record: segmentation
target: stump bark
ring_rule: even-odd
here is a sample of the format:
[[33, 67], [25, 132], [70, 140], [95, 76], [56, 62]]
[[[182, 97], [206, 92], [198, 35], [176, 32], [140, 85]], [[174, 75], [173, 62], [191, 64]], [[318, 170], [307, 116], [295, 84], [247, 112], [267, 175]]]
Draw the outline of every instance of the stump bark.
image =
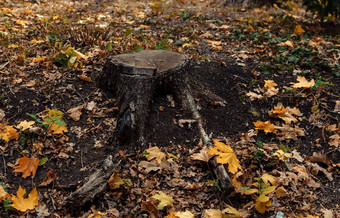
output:
[[[218, 102], [223, 105], [226, 101], [213, 93], [199, 82], [195, 76], [189, 73], [189, 62], [187, 57], [183, 54], [162, 50], [148, 50], [140, 52], [116, 55], [108, 59], [99, 77], [98, 82], [100, 87], [110, 90], [118, 99], [118, 105], [119, 109], [116, 132], [119, 145], [142, 146], [146, 144], [145, 137], [145, 125], [147, 121], [151, 103], [153, 98], [159, 93], [166, 92], [171, 93], [184, 110], [191, 112], [198, 125], [204, 144], [212, 146], [211, 141], [205, 132], [203, 123], [194, 100], [195, 97], [200, 97]], [[229, 192], [234, 188], [224, 167], [219, 167], [215, 159], [211, 165], [215, 174], [219, 178], [222, 189]]]

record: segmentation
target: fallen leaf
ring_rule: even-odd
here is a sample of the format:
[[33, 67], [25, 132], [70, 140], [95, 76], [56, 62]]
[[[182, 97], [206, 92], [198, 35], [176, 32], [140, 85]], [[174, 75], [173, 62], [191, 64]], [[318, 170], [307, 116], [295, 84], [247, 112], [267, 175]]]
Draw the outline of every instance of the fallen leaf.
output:
[[2, 201], [2, 199], [6, 199], [10, 197], [10, 196], [7, 192], [2, 186], [0, 183], [0, 204]]
[[331, 161], [326, 155], [319, 153], [313, 152], [313, 155], [309, 157], [305, 158], [308, 160], [314, 163], [323, 163], [329, 167], [330, 166], [332, 166], [332, 162]]
[[1, 108], [0, 111], [0, 122], [2, 122], [5, 116], [5, 114], [3, 110]]
[[53, 134], [55, 136], [59, 136], [63, 134], [64, 132], [68, 132], [67, 127], [65, 126], [61, 126], [57, 124], [53, 123], [48, 127], [48, 131], [47, 129], [48, 132]]
[[92, 101], [90, 102], [86, 105], [86, 109], [90, 111], [91, 111], [95, 108], [96, 104], [96, 102]]
[[263, 96], [253, 92], [249, 91], [246, 95], [251, 101], [258, 100], [264, 99], [263, 98]]
[[276, 156], [282, 161], [288, 160], [292, 155], [292, 154], [284, 152], [284, 151], [280, 149], [281, 150], [278, 150], [272, 155]]
[[290, 83], [292, 84], [292, 88], [305, 88], [303, 89], [309, 88], [315, 85], [314, 79], [312, 79], [309, 83], [305, 77], [298, 76], [297, 79], [298, 83]]
[[340, 143], [340, 134], [338, 133], [336, 134], [335, 134], [329, 137], [330, 139], [328, 143], [328, 144], [333, 146], [338, 147]]
[[298, 140], [297, 136], [305, 136], [305, 134], [304, 129], [301, 128], [297, 126], [295, 127], [289, 126], [291, 125], [282, 124], [282, 127], [278, 126], [275, 128], [281, 131], [278, 135], [277, 138], [278, 139], [281, 141], [285, 140], [288, 142], [290, 142], [291, 139], [296, 140]]
[[25, 25], [29, 22], [28, 21], [22, 20], [18, 20], [17, 19], [16, 24], [24, 26]]
[[109, 186], [111, 190], [117, 189], [118, 188], [125, 183], [124, 182], [119, 176], [117, 171], [115, 171], [111, 176], [108, 181]]
[[282, 186], [278, 187], [276, 190], [276, 194], [277, 198], [280, 198], [285, 197], [289, 194], [288, 193], [284, 187]]
[[51, 214], [50, 214], [47, 206], [45, 205], [47, 204], [41, 203], [35, 208], [35, 209], [37, 217], [41, 218], [42, 217], [51, 217]]
[[296, 25], [294, 29], [294, 33], [297, 35], [302, 36], [305, 31], [306, 30], [302, 29], [301, 25]]
[[208, 209], [204, 211], [204, 216], [202, 217], [207, 218], [222, 218], [223, 214], [221, 210], [217, 209]]
[[25, 120], [21, 122], [15, 127], [17, 128], [23, 131], [24, 131], [28, 129], [32, 128], [35, 123], [35, 121], [29, 121], [29, 122]]
[[[338, 100], [337, 99], [336, 104], [334, 108], [333, 112], [338, 113], [340, 112], [340, 100]], [[1, 120], [1, 119], [0, 118], [0, 120]]]
[[159, 218], [160, 216], [158, 208], [154, 205], [152, 201], [156, 201], [150, 198], [147, 198], [146, 201], [143, 201], [142, 199], [142, 211], [146, 211], [149, 212], [151, 218]]
[[264, 89], [269, 90], [267, 89], [274, 88], [278, 85], [272, 80], [264, 80], [265, 84], [264, 85]]
[[261, 176], [261, 178], [265, 184], [268, 184], [269, 181], [272, 185], [275, 185], [276, 181], [276, 177], [273, 176], [269, 174], [265, 173]]
[[209, 149], [208, 147], [204, 146], [200, 151], [199, 153], [192, 154], [190, 157], [191, 160], [193, 160], [207, 162], [214, 156], [212, 156], [208, 153]]
[[166, 158], [166, 154], [162, 152], [161, 151], [157, 146], [153, 147], [152, 147], [144, 151], [148, 154], [143, 155], [148, 159], [146, 160], [150, 161], [154, 159], [156, 160], [159, 165], [163, 160], [167, 159]]
[[55, 172], [53, 169], [50, 169], [47, 173], [47, 178], [45, 178], [41, 184], [38, 186], [46, 186], [50, 184], [55, 181], [56, 177]]
[[276, 126], [270, 123], [270, 121], [263, 122], [261, 121], [255, 121], [257, 122], [253, 122], [253, 123], [255, 127], [255, 129], [257, 129], [264, 130], [266, 134], [268, 133], [272, 133], [276, 134], [277, 131], [275, 130]]
[[80, 119], [80, 117], [82, 113], [81, 111], [84, 106], [83, 104], [81, 105], [80, 105], [76, 107], [70, 109], [66, 112], [69, 116], [70, 117], [75, 121], [79, 121]]
[[271, 206], [271, 202], [268, 196], [266, 196], [262, 194], [257, 198], [256, 197], [255, 204], [255, 208], [258, 212], [263, 213], [265, 213], [266, 209], [266, 207], [267, 207]]
[[19, 134], [17, 132], [13, 127], [14, 126], [6, 126], [3, 128], [1, 128], [0, 133], [0, 137], [6, 142], [10, 142], [8, 141], [15, 139], [16, 141], [19, 137]]
[[18, 160], [18, 164], [20, 165], [14, 167], [14, 171], [12, 172], [21, 172], [23, 173], [22, 177], [25, 178], [31, 175], [32, 173], [33, 177], [37, 174], [36, 173], [39, 163], [39, 159], [38, 158], [34, 158], [32, 159], [25, 156]]
[[329, 181], [333, 181], [333, 179], [332, 174], [327, 171], [326, 169], [315, 163], [311, 163], [307, 161], [306, 160], [306, 164], [311, 173], [316, 176], [320, 171], [327, 177]]
[[173, 205], [174, 200], [173, 199], [171, 196], [167, 195], [164, 192], [160, 191], [156, 191], [159, 193], [152, 196], [153, 199], [154, 197], [154, 199], [159, 201], [159, 203], [157, 207], [159, 210], [163, 210], [166, 207], [172, 207]]
[[47, 57], [43, 56], [45, 57], [38, 57], [32, 60], [34, 61], [31, 62], [36, 63], [43, 62]]
[[227, 145], [214, 139], [212, 139], [214, 143], [215, 147], [213, 148], [209, 148], [208, 154], [215, 156], [218, 155], [216, 159], [218, 163], [224, 164], [228, 164], [228, 171], [234, 174], [239, 170], [237, 169], [242, 169], [242, 168], [236, 155], [233, 151], [229, 144]]
[[[174, 217], [173, 215], [173, 217], [168, 217], [171, 218], [193, 218], [195, 217], [194, 214], [193, 215], [190, 211], [186, 210], [185, 212], [181, 211], [173, 212]], [[168, 218], [167, 216], [166, 218]]]
[[10, 206], [21, 212], [26, 212], [27, 210], [31, 210], [35, 209], [36, 206], [38, 206], [38, 193], [35, 187], [28, 196], [28, 198], [24, 198], [25, 194], [26, 194], [26, 190], [21, 188], [21, 186], [19, 186], [19, 188], [17, 192], [17, 196], [13, 195], [11, 195], [11, 199], [13, 202]]
[[89, 77], [85, 75], [81, 75], [80, 74], [79, 79], [87, 82], [92, 82], [92, 79]]
[[240, 212], [235, 208], [227, 204], [226, 203], [226, 208], [222, 210], [223, 216], [221, 217], [226, 218], [232, 217], [236, 218], [240, 218], [243, 217], [241, 212]]
[[299, 161], [299, 162], [303, 162], [304, 160], [304, 158], [302, 158], [299, 152], [295, 149], [290, 153], [292, 154], [292, 158], [293, 158]]

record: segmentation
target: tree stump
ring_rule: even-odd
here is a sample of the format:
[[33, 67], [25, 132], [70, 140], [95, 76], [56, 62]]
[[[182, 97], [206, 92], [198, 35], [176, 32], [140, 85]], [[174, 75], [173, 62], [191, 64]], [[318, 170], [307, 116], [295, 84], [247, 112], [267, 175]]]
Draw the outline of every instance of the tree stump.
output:
[[[211, 101], [216, 101], [223, 105], [226, 101], [213, 93], [201, 84], [194, 75], [190, 74], [188, 69], [189, 65], [188, 59], [185, 55], [180, 53], [162, 50], [146, 50], [140, 52], [116, 55], [108, 59], [99, 77], [98, 82], [100, 87], [110, 90], [118, 99], [118, 104], [119, 110], [117, 124], [117, 143], [121, 145], [142, 146], [146, 144], [145, 137], [145, 127], [150, 109], [150, 104], [155, 95], [166, 92], [171, 93], [184, 110], [191, 112], [198, 125], [204, 144], [212, 146], [211, 141], [206, 133], [204, 129], [202, 120], [195, 104], [194, 97], [198, 97], [207, 98]], [[215, 159], [212, 168], [219, 178], [222, 189], [230, 191], [233, 187], [229, 177], [223, 166], [218, 168]]]

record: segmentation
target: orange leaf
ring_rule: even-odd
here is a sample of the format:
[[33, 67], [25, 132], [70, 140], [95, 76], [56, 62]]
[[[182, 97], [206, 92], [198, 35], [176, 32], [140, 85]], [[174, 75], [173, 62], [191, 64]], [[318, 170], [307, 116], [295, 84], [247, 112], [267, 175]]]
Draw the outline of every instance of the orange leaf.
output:
[[272, 88], [276, 87], [278, 85], [272, 80], [264, 80], [265, 82], [264, 87], [266, 90]]
[[300, 36], [302, 36], [305, 31], [305, 30], [302, 29], [301, 25], [296, 25], [296, 27], [294, 29], [294, 33]]
[[275, 109], [276, 110], [272, 109], [271, 110], [272, 113], [281, 114], [285, 113], [287, 111], [285, 107], [282, 105], [280, 106], [282, 107], [274, 107]]
[[253, 122], [253, 123], [255, 127], [255, 129], [257, 129], [264, 130], [266, 134], [269, 133], [275, 133], [276, 135], [275, 125], [271, 124], [270, 121], [263, 122], [261, 121], [255, 121], [257, 122]]
[[65, 132], [69, 132], [68, 131], [66, 126], [61, 126], [54, 123], [50, 125], [48, 129], [48, 132], [53, 134], [54, 136], [61, 135]]
[[45, 55], [44, 57], [39, 57], [35, 59], [33, 59], [33, 63], [37, 63], [42, 62], [46, 59]]
[[92, 79], [89, 77], [85, 75], [80, 75], [79, 78], [80, 79], [87, 82], [92, 82]]
[[2, 200], [2, 199], [6, 199], [10, 196], [0, 184], [0, 204]]
[[117, 172], [114, 172], [111, 176], [108, 182], [110, 189], [112, 190], [116, 189], [120, 187], [120, 185], [123, 185], [124, 183], [124, 181], [119, 176]]
[[11, 199], [13, 202], [10, 206], [21, 212], [26, 212], [27, 210], [31, 210], [35, 209], [36, 206], [38, 206], [38, 193], [35, 187], [28, 196], [28, 198], [24, 198], [25, 194], [26, 194], [26, 190], [21, 188], [21, 186], [19, 186], [19, 188], [17, 192], [17, 196], [13, 195], [11, 195]]
[[32, 159], [25, 156], [21, 158], [18, 161], [19, 166], [15, 166], [14, 169], [15, 169], [14, 172], [21, 172], [23, 173], [22, 177], [25, 178], [31, 175], [31, 172], [34, 177], [35, 175], [39, 164], [39, 160], [38, 158], [34, 158]]

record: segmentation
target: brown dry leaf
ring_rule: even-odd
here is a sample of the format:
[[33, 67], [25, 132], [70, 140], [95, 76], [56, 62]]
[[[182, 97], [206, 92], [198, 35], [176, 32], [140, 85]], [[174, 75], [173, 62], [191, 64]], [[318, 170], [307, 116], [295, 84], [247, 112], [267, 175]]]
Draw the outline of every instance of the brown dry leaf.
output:
[[264, 94], [264, 96], [269, 97], [271, 97], [275, 95], [279, 92], [279, 89], [273, 88], [271, 88], [267, 90], [266, 91]]
[[338, 133], [339, 134], [335, 134], [329, 137], [330, 139], [328, 143], [328, 144], [333, 146], [338, 147], [340, 143], [340, 134]]
[[0, 132], [0, 137], [6, 142], [10, 142], [8, 141], [15, 139], [16, 141], [19, 137], [19, 134], [17, 132], [13, 127], [14, 126], [6, 126], [3, 128], [4, 123], [1, 125], [0, 123], [1, 127]]
[[282, 186], [278, 187], [276, 190], [276, 194], [277, 198], [280, 198], [285, 197], [289, 194], [288, 193], [284, 187]]
[[209, 149], [208, 147], [204, 146], [199, 153], [192, 154], [190, 157], [191, 160], [201, 161], [206, 162], [208, 162], [212, 156], [208, 153]]
[[238, 136], [240, 137], [241, 141], [241, 142], [239, 143], [244, 144], [251, 142], [255, 142], [257, 141], [253, 138], [256, 136], [257, 136], [258, 132], [258, 130], [250, 129], [252, 130], [247, 131], [249, 132], [243, 133], [239, 133]]
[[35, 187], [28, 196], [28, 198], [24, 198], [25, 194], [26, 194], [26, 190], [21, 188], [21, 186], [19, 186], [19, 188], [17, 192], [17, 196], [13, 195], [11, 195], [11, 199], [13, 202], [10, 206], [21, 212], [26, 212], [27, 210], [31, 210], [35, 209], [36, 206], [38, 206], [38, 193]]
[[291, 114], [293, 114], [297, 116], [301, 116], [301, 112], [296, 108], [295, 107], [293, 108], [288, 107], [286, 108], [281, 104], [283, 103], [278, 103], [276, 107], [275, 105], [273, 110], [272, 108], [269, 114], [271, 118], [272, 117], [279, 118], [283, 120], [284, 120], [287, 125], [290, 125], [293, 121], [293, 123], [297, 123], [298, 120]]
[[39, 184], [40, 188], [42, 186], [46, 186], [50, 184], [55, 181], [56, 177], [55, 172], [53, 169], [50, 169], [47, 174], [47, 179], [46, 177], [40, 185]]
[[0, 184], [0, 204], [2, 201], [2, 199], [6, 199], [10, 197], [10, 196]]
[[295, 127], [289, 126], [291, 125], [282, 124], [282, 127], [277, 126], [276, 129], [280, 130], [281, 132], [278, 134], [277, 139], [279, 139], [281, 141], [285, 140], [288, 142], [293, 139], [294, 140], [298, 140], [297, 136], [305, 136], [304, 129], [301, 128], [297, 126]]
[[325, 155], [320, 153], [313, 152], [313, 155], [309, 157], [305, 158], [314, 163], [323, 163], [329, 167], [332, 166], [332, 163], [330, 159]]
[[142, 161], [137, 165], [141, 168], [145, 170], [144, 171], [147, 173], [151, 173], [149, 172], [153, 171], [155, 172], [162, 169], [162, 167], [158, 164], [157, 164], [155, 160], [150, 162], [146, 161]]
[[83, 104], [81, 105], [80, 105], [76, 107], [70, 109], [65, 113], [69, 114], [69, 118], [70, 117], [75, 121], [79, 121], [80, 119], [80, 117], [82, 113], [81, 111], [84, 106]]
[[142, 199], [142, 211], [146, 211], [149, 212], [151, 218], [159, 218], [160, 216], [158, 208], [154, 205], [153, 201], [155, 201], [154, 199], [148, 198], [147, 197], [146, 201], [143, 201]]
[[2, 122], [5, 116], [5, 114], [3, 110], [1, 108], [0, 111], [0, 122]]
[[214, 139], [212, 139], [214, 143], [215, 147], [213, 148], [209, 148], [208, 154], [215, 156], [218, 155], [216, 159], [218, 164], [219, 163], [224, 164], [228, 164], [228, 171], [234, 174], [238, 172], [238, 169], [242, 169], [242, 168], [236, 155], [233, 151], [229, 144], [227, 145]]
[[39, 164], [39, 160], [38, 158], [34, 158], [32, 159], [25, 156], [21, 158], [18, 161], [19, 166], [15, 166], [13, 172], [21, 172], [23, 173], [22, 177], [25, 178], [31, 175], [32, 172], [33, 178], [35, 175]]
[[150, 161], [154, 159], [156, 160], [159, 165], [162, 161], [166, 159], [166, 154], [162, 152], [161, 151], [157, 146], [153, 147], [152, 147], [144, 151], [147, 153], [145, 156], [146, 157], [148, 161]]
[[332, 174], [327, 171], [326, 169], [315, 163], [311, 163], [307, 161], [306, 162], [306, 166], [307, 164], [308, 168], [312, 174], [316, 176], [317, 174], [318, 176], [319, 171], [323, 172], [326, 177], [327, 177], [329, 181], [333, 181], [333, 179]]
[[163, 192], [161, 191], [156, 191], [159, 193], [154, 195], [153, 194], [152, 198], [159, 201], [159, 203], [157, 207], [160, 210], [162, 210], [166, 207], [172, 207], [173, 205], [174, 200], [173, 199], [171, 196], [167, 195]]
[[292, 88], [302, 88], [304, 89], [309, 88], [315, 85], [314, 79], [312, 79], [309, 83], [305, 77], [298, 76], [297, 79], [298, 83], [290, 83], [292, 84]]
[[79, 79], [87, 82], [92, 82], [92, 79], [89, 77], [85, 75], [81, 75], [80, 74]]
[[253, 92], [249, 91], [246, 95], [251, 101], [258, 100], [264, 99], [263, 98], [263, 96]]
[[290, 153], [292, 154], [292, 158], [296, 159], [297, 161], [302, 162], [304, 161], [304, 157], [303, 159], [299, 152], [295, 149]]
[[293, 164], [292, 169], [293, 172], [296, 173], [297, 177], [297, 179], [304, 182], [308, 187], [315, 188], [319, 188], [320, 186], [320, 184], [315, 182], [309, 175], [305, 166], [296, 164]]
[[277, 131], [275, 130], [276, 126], [270, 123], [270, 121], [263, 122], [261, 121], [255, 121], [257, 122], [253, 122], [253, 123], [255, 127], [255, 129], [257, 129], [264, 130], [266, 134], [268, 133], [272, 133], [276, 134]]
[[338, 113], [340, 112], [340, 100], [338, 100], [337, 99], [336, 104], [334, 108], [333, 112]]
[[111, 190], [117, 189], [118, 188], [125, 183], [124, 182], [119, 176], [117, 171], [115, 171], [111, 176], [108, 181], [108, 183], [110, 187]]
[[15, 127], [23, 131], [28, 130], [26, 129], [31, 129], [35, 123], [35, 121], [29, 121], [29, 122], [25, 120], [21, 122]]

